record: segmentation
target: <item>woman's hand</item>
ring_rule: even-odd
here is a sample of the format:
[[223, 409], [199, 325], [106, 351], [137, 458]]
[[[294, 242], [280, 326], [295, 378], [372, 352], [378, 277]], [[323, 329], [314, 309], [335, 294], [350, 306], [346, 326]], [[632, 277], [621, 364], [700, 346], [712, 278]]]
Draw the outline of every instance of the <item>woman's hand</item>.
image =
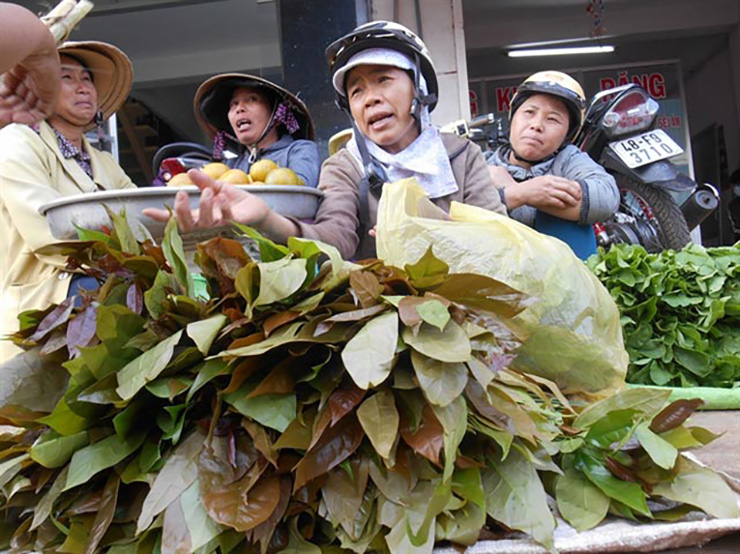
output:
[[582, 196], [582, 188], [577, 182], [553, 175], [544, 175], [505, 187], [506, 193], [507, 206], [511, 209], [524, 205], [528, 205], [544, 211], [557, 210], [568, 210], [580, 208]]
[[[179, 191], [176, 196], [174, 210], [180, 231], [185, 232], [198, 229], [226, 226], [233, 222], [248, 225], [280, 241], [285, 241], [287, 237], [297, 234], [297, 228], [292, 222], [273, 211], [261, 198], [235, 186], [214, 180], [200, 170], [190, 170], [188, 174], [191, 180], [201, 191], [198, 209], [191, 210], [188, 195], [185, 191]], [[143, 210], [143, 214], [156, 221], [165, 222], [170, 218], [170, 212], [164, 209], [147, 208]]]

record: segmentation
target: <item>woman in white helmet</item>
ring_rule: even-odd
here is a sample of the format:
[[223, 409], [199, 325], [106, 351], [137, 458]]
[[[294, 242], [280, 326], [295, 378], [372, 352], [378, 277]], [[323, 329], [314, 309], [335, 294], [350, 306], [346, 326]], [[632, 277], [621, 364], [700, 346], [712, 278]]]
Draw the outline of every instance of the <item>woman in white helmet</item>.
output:
[[582, 259], [595, 252], [596, 244], [591, 224], [608, 219], [615, 213], [619, 206], [619, 193], [613, 177], [587, 155], [571, 144], [582, 126], [586, 102], [582, 88], [575, 79], [564, 73], [555, 71], [543, 71], [530, 76], [519, 86], [510, 106], [510, 120], [509, 143], [486, 155], [492, 176], [511, 217], [545, 233], [557, 236], [569, 244]]
[[[327, 54], [338, 105], [351, 116], [353, 135], [346, 147], [333, 155], [323, 164], [318, 187], [325, 193], [314, 222], [310, 224], [281, 216], [271, 210], [257, 197], [230, 187], [223, 187], [195, 171], [190, 172], [191, 179], [203, 190], [200, 209], [190, 213], [185, 194], [177, 197], [175, 209], [180, 227], [185, 230], [233, 220], [251, 225], [280, 242], [294, 235], [316, 239], [334, 245], [346, 259], [375, 256], [374, 238], [368, 233], [375, 225], [378, 200], [384, 183], [414, 176], [437, 205], [446, 210], [453, 201], [465, 202], [505, 214], [498, 192], [493, 184], [480, 148], [467, 140], [451, 134], [443, 134], [431, 124], [429, 113], [436, 105], [438, 86], [433, 64], [424, 43], [413, 33], [401, 25], [379, 20], [360, 26], [328, 47]], [[147, 214], [159, 220], [169, 217], [165, 211], [147, 210]]]

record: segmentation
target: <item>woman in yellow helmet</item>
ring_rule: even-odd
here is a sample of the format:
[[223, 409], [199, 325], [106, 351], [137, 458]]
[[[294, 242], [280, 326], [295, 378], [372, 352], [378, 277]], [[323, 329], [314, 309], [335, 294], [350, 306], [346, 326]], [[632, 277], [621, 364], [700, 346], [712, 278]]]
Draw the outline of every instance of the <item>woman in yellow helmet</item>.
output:
[[591, 224], [610, 218], [619, 207], [619, 194], [614, 178], [572, 143], [582, 126], [586, 102], [582, 88], [575, 79], [565, 73], [554, 71], [543, 71], [530, 76], [519, 86], [510, 106], [510, 120], [509, 143], [486, 155], [491, 174], [511, 217], [544, 233], [558, 236], [570, 245], [582, 259], [595, 252], [596, 244]]

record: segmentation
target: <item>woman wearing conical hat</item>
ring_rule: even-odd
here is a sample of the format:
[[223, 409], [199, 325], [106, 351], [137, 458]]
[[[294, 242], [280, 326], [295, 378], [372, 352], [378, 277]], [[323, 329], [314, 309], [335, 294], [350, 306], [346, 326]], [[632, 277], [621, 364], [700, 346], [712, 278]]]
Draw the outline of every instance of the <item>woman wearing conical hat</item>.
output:
[[246, 74], [230, 73], [213, 76], [201, 85], [195, 95], [194, 106], [196, 118], [201, 127], [214, 142], [214, 158], [220, 161], [223, 149], [227, 146], [235, 147], [240, 154], [236, 159], [224, 160], [230, 167], [248, 172], [253, 164], [262, 159], [272, 160], [280, 167], [286, 167], [294, 171], [307, 186], [316, 187], [321, 163], [318, 147], [314, 141], [314, 126], [307, 106], [292, 93], [263, 78]]
[[[0, 131], [0, 259], [4, 260], [0, 278], [0, 335], [10, 334], [18, 329], [17, 315], [25, 310], [41, 309], [65, 299], [75, 278], [65, 271], [66, 260], [61, 257], [41, 256], [34, 251], [55, 241], [43, 216], [38, 213], [39, 206], [64, 196], [135, 186], [109, 153], [92, 148], [84, 135], [120, 108], [130, 92], [133, 78], [131, 63], [125, 54], [112, 45], [90, 41], [64, 43], [59, 49], [61, 65], [61, 86], [53, 114], [47, 119], [32, 127], [16, 124], [9, 125]], [[20, 351], [7, 341], [0, 341], [0, 362]]]

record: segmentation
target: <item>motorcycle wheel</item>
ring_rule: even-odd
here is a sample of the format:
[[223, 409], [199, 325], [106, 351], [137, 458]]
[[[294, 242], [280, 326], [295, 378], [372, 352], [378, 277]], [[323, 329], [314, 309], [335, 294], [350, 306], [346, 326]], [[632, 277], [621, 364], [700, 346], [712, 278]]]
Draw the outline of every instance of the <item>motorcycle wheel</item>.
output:
[[[622, 175], [615, 175], [617, 185], [620, 191], [620, 212], [633, 218], [634, 222], [628, 231], [620, 233], [622, 239], [629, 237], [630, 240], [617, 240], [617, 242], [641, 243], [649, 252], [656, 252], [666, 249], [681, 250], [690, 240], [690, 233], [684, 217], [679, 207], [667, 191], [650, 185], [635, 181]], [[616, 223], [621, 226], [626, 223]]]

